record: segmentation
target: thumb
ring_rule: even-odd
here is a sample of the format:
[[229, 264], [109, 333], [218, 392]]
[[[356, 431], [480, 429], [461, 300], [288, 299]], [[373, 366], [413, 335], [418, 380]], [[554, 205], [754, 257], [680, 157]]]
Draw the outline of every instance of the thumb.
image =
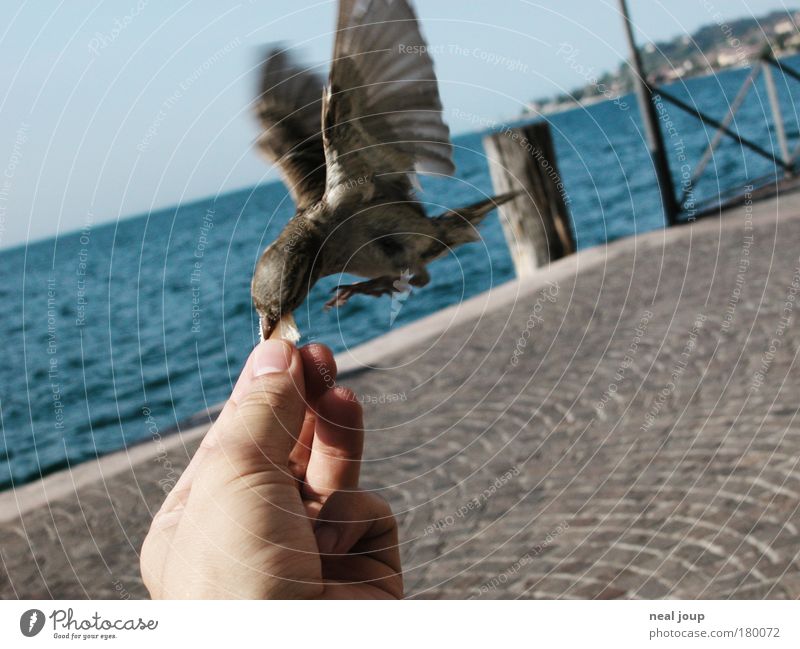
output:
[[280, 340], [266, 340], [256, 346], [247, 362], [225, 411], [215, 425], [213, 433], [203, 443], [210, 457], [206, 461], [220, 463], [218, 478], [228, 479], [262, 471], [278, 469], [286, 473], [288, 479], [292, 475], [287, 471], [289, 454], [298, 436], [304, 419], [306, 407], [302, 360], [298, 350], [290, 343]]

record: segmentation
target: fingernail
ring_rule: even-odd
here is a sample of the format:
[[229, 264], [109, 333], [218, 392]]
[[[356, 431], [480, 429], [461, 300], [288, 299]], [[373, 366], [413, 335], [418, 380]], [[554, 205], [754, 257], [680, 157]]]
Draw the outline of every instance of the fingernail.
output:
[[258, 377], [266, 374], [287, 371], [291, 363], [292, 351], [287, 344], [279, 340], [268, 340], [260, 343], [256, 348], [254, 358], [254, 376]]
[[332, 554], [339, 540], [339, 533], [335, 527], [328, 525], [322, 525], [316, 529], [315, 534], [320, 554]]

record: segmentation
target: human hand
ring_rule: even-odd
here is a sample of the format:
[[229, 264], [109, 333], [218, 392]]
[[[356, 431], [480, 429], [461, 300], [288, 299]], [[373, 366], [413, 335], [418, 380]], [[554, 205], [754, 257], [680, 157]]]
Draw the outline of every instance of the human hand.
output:
[[141, 568], [145, 585], [153, 598], [402, 598], [402, 580], [396, 522], [387, 503], [377, 496], [358, 489], [363, 440], [362, 409], [350, 390], [333, 385], [337, 369], [329, 348], [311, 344], [299, 350], [285, 342], [272, 340], [260, 343], [251, 354], [226, 405], [154, 519], [141, 551]]

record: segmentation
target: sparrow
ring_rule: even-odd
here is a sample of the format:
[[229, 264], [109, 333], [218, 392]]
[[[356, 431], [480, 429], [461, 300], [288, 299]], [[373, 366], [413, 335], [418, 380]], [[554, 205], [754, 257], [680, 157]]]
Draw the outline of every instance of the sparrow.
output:
[[480, 239], [476, 227], [494, 208], [517, 196], [517, 192], [510, 192], [429, 217], [415, 196], [416, 174], [452, 175], [455, 170], [448, 127], [443, 120], [436, 76], [416, 15], [407, 0], [340, 0], [333, 56], [327, 83], [316, 72], [295, 62], [285, 49], [272, 48], [261, 67], [261, 90], [254, 107], [262, 131], [256, 142], [261, 153], [280, 170], [297, 210], [275, 241], [263, 251], [254, 269], [251, 292], [263, 339], [278, 335], [299, 338], [291, 316], [320, 278], [344, 272], [365, 278], [364, 282], [338, 286], [325, 308], [340, 307], [355, 295], [383, 296], [404, 287], [423, 287], [431, 280], [426, 265], [457, 246]]

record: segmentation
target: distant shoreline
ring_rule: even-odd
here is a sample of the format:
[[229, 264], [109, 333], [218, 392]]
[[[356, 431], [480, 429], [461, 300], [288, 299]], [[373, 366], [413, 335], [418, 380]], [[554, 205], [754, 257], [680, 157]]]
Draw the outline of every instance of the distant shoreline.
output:
[[[748, 67], [766, 53], [779, 60], [800, 53], [800, 10], [785, 8], [754, 17], [748, 16], [727, 20], [708, 3], [704, 3], [710, 22], [695, 30], [692, 34], [682, 33], [667, 41], [649, 42], [638, 48], [645, 74], [650, 84], [657, 86], [694, 78], [703, 77], [730, 70]], [[589, 105], [603, 99], [615, 100], [632, 92], [635, 87], [634, 73], [627, 59], [622, 60], [615, 70], [597, 71], [577, 46], [569, 42], [560, 42], [556, 54], [571, 70], [583, 79], [585, 83], [564, 93], [533, 99], [525, 113], [546, 115], [561, 112], [568, 106], [577, 107]]]
[[[578, 100], [544, 104], [536, 109], [530, 108], [519, 116], [516, 121], [559, 114], [573, 110], [588, 107], [609, 101], [623, 100], [629, 97], [633, 97], [633, 91], [614, 96], [594, 95]], [[719, 69], [707, 74], [696, 74], [669, 81], [658, 85], [655, 89], [657, 90], [659, 86], [669, 86], [684, 82], [708, 78], [722, 74], [750, 69], [752, 65], [751, 61], [742, 64], [734, 65]], [[800, 56], [800, 52], [791, 52], [775, 59], [781, 62]]]

